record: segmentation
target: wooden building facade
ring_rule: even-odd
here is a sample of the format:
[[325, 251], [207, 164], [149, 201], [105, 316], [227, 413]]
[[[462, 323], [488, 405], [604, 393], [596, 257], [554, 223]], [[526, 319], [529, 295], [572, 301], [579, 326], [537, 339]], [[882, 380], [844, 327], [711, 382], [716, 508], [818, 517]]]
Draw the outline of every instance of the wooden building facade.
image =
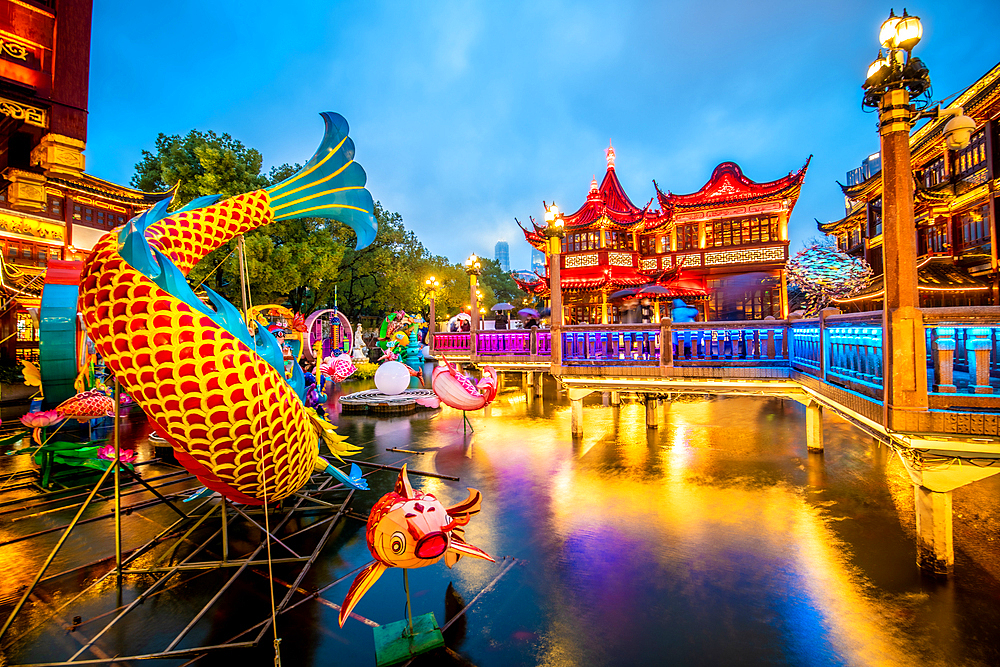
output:
[[[623, 288], [651, 285], [667, 288], [660, 299], [643, 301], [643, 321], [656, 321], [669, 314], [671, 299], [680, 297], [699, 309], [703, 320], [742, 320], [784, 317], [788, 313], [784, 265], [788, 258], [788, 223], [808, 167], [808, 159], [801, 169], [775, 181], [756, 183], [745, 176], [737, 163], [727, 162], [718, 165], [705, 185], [695, 193], [679, 195], [661, 191], [654, 181], [655, 196], [641, 209], [628, 198], [616, 174], [614, 149], [607, 149], [607, 171], [599, 186], [594, 178], [583, 206], [565, 218], [560, 266], [566, 321], [584, 323], [622, 323], [627, 304], [608, 297]], [[546, 251], [544, 228], [532, 222], [532, 228], [523, 230], [527, 241], [537, 250]], [[541, 275], [534, 283], [521, 282], [522, 289], [539, 296], [548, 292]]]
[[[921, 307], [1000, 305], [1000, 275], [998, 271], [996, 194], [1000, 186], [1000, 67], [999, 63], [956, 98], [947, 108], [960, 107], [976, 124], [969, 145], [961, 150], [951, 150], [945, 145], [944, 129], [950, 117], [944, 115], [921, 126], [910, 138], [911, 163], [913, 168], [915, 233], [918, 253], [918, 287]], [[877, 171], [855, 185], [843, 186], [846, 214], [844, 218], [819, 225], [821, 231], [836, 238], [838, 247], [849, 254], [866, 259], [873, 268], [875, 279], [862, 293], [835, 303], [838, 307], [850, 311], [877, 310], [882, 307], [883, 290], [882, 221], [882, 174]]]
[[92, 0], [0, 0], [0, 287], [5, 297], [0, 319], [0, 357], [37, 359], [37, 316], [30, 311], [38, 306], [46, 266], [51, 260], [83, 259], [99, 238], [165, 196], [137, 191], [101, 180], [85, 172]]

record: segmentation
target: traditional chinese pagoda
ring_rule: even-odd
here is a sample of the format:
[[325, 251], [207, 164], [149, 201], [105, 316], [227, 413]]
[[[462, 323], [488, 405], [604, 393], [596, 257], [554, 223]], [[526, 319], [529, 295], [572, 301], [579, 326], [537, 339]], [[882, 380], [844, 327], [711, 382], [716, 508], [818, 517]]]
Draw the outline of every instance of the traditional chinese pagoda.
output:
[[[757, 183], [747, 178], [736, 163], [726, 162], [717, 166], [708, 182], [698, 192], [680, 195], [661, 191], [654, 181], [655, 195], [642, 208], [633, 204], [616, 176], [614, 148], [607, 148], [607, 171], [599, 186], [595, 177], [583, 205], [574, 213], [564, 216], [565, 235], [559, 260], [566, 322], [593, 323], [615, 323], [629, 321], [625, 312], [635, 304], [615, 297], [624, 289], [648, 286], [657, 287], [637, 293], [642, 300], [642, 320], [655, 322], [669, 314], [671, 300], [678, 297], [699, 308], [703, 320], [733, 320], [781, 318], [788, 314], [784, 269], [788, 254], [788, 220], [797, 200], [809, 161], [799, 170], [772, 182]], [[532, 221], [532, 229], [522, 227], [527, 241], [535, 248], [546, 252], [545, 228]], [[549, 293], [545, 275], [533, 281], [518, 280], [520, 287], [530, 294], [544, 297]]]

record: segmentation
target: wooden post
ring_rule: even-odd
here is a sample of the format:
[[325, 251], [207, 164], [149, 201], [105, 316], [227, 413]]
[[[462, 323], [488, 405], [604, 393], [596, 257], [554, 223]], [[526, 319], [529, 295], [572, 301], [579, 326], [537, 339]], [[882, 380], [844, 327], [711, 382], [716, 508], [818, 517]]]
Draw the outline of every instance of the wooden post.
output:
[[824, 451], [823, 434], [823, 407], [815, 401], [811, 401], [806, 407], [806, 439], [808, 452]]
[[934, 492], [922, 486], [914, 485], [917, 539], [917, 562], [922, 572], [934, 575], [949, 575], [953, 572], [954, 558], [952, 527], [952, 492]]
[[583, 435], [583, 422], [582, 399], [571, 399], [571, 432], [574, 437], [579, 437]]
[[646, 410], [646, 423], [647, 429], [658, 429], [658, 416], [657, 411], [658, 401], [655, 395], [650, 394], [646, 394], [644, 399]]
[[670, 318], [665, 318], [660, 321], [660, 354], [659, 365], [662, 367], [673, 367], [673, 348], [672, 331], [671, 326], [672, 322]]

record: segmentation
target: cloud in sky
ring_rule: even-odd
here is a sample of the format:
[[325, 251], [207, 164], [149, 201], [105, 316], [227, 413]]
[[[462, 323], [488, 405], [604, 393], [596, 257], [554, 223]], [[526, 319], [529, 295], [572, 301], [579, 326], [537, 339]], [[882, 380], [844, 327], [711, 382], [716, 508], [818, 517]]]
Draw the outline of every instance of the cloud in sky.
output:
[[[510, 241], [512, 268], [528, 267], [530, 250], [513, 221], [541, 217], [541, 200], [555, 200], [568, 212], [582, 205], [592, 176], [602, 177], [609, 138], [617, 149], [617, 172], [628, 194], [640, 207], [654, 195], [652, 180], [678, 194], [699, 190], [719, 161], [737, 161], [749, 177], [760, 182], [779, 178], [815, 155], [791, 224], [792, 251], [817, 233], [813, 219], [830, 220], [843, 216], [843, 198], [835, 182], [878, 147], [874, 116], [860, 110], [862, 76], [877, 51], [877, 29], [891, 5], [859, 1], [750, 3], [715, 0], [704, 2], [323, 2], [206, 2], [138, 3], [104, 0], [95, 4], [92, 46], [88, 171], [104, 178], [127, 184], [143, 149], [151, 149], [158, 132], [183, 134], [192, 129], [224, 131], [263, 153], [266, 165], [305, 161], [314, 152], [323, 128], [317, 112], [331, 109], [346, 116], [374, 197], [402, 218], [431, 251], [459, 262], [472, 252], [491, 257], [496, 239]], [[924, 20], [924, 40], [915, 51], [929, 66], [937, 98], [959, 91], [1000, 61], [1000, 44], [994, 37], [1000, 5], [992, 0], [971, 0], [958, 11], [952, 3], [933, 1], [906, 8]]]

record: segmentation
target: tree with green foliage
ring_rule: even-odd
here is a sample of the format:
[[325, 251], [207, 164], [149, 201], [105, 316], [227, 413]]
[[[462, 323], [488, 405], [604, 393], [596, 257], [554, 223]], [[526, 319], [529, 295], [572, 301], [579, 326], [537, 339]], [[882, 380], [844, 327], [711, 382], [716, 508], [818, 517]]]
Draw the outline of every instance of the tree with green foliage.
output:
[[491, 289], [494, 299], [488, 306], [501, 302], [516, 304], [524, 294], [518, 287], [511, 274], [503, 271], [498, 260], [482, 259], [482, 274], [480, 279], [483, 284]]
[[[345, 225], [327, 219], [301, 219], [278, 222], [252, 231], [243, 236], [251, 304], [279, 303], [303, 314], [335, 305], [335, 289], [337, 306], [350, 317], [366, 316], [380, 318], [388, 312], [400, 309], [429, 316], [429, 299], [424, 280], [434, 274], [443, 285], [437, 297], [437, 313], [454, 315], [469, 302], [468, 279], [460, 265], [450, 264], [446, 258], [431, 255], [412, 232], [404, 227], [401, 216], [375, 204], [379, 230], [375, 242], [361, 250], [354, 250], [355, 232]], [[198, 196], [214, 194], [237, 195], [281, 182], [299, 170], [301, 166], [285, 164], [271, 169], [268, 175], [261, 174], [262, 155], [228, 135], [193, 130], [185, 136], [159, 134], [155, 152], [143, 151], [131, 184], [146, 191], [161, 191], [177, 187], [173, 206], [181, 206]], [[240, 298], [237, 241], [233, 240], [207, 256], [187, 276], [193, 287], [207, 284], [238, 306]], [[484, 300], [493, 298], [493, 287], [483, 282]]]

